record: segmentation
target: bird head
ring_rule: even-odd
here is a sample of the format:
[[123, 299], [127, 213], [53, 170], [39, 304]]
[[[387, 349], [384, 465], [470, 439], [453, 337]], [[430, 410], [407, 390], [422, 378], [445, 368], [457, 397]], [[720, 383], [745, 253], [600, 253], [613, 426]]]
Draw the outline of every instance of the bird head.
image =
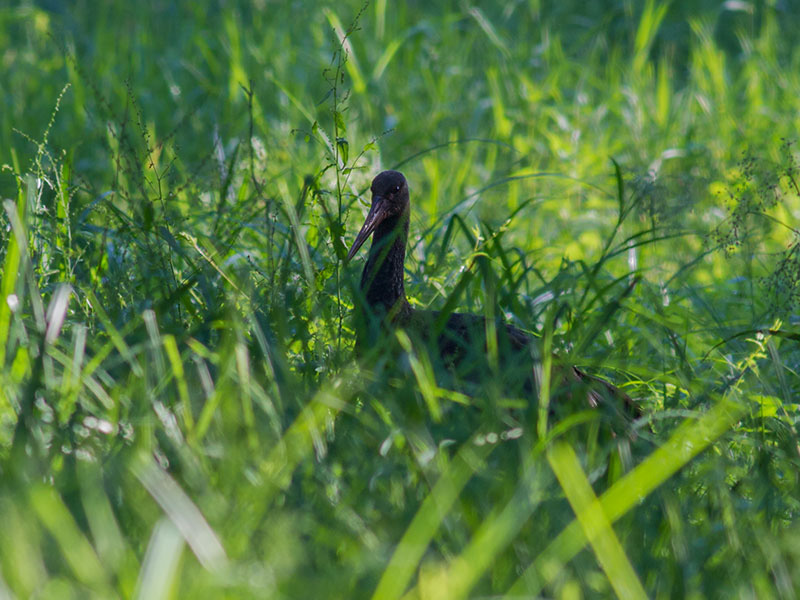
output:
[[403, 174], [397, 171], [388, 170], [380, 173], [373, 180], [371, 185], [372, 203], [364, 223], [347, 255], [348, 262], [352, 258], [377, 227], [386, 219], [400, 215], [406, 210], [409, 204], [409, 193], [407, 183]]

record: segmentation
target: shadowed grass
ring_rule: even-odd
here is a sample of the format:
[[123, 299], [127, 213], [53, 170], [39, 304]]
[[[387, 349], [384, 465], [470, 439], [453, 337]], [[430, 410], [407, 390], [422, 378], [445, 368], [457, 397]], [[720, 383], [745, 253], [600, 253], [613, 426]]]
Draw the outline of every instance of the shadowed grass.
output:
[[[452, 598], [517, 596], [794, 597], [800, 582], [797, 302], [796, 185], [800, 49], [797, 11], [776, 2], [515, 3], [494, 6], [294, 3], [95, 3], [79, 2], [0, 7], [0, 200], [0, 593], [11, 597]], [[513, 323], [541, 340], [539, 405], [506, 390], [500, 348], [492, 345], [485, 380], [451, 391], [428, 350], [401, 332], [353, 359], [360, 262], [342, 263], [372, 176], [394, 166], [409, 180], [413, 207], [405, 286], [414, 306], [479, 313]], [[572, 404], [549, 373], [573, 363], [613, 382], [637, 400], [643, 414], [630, 422], [614, 406]]]

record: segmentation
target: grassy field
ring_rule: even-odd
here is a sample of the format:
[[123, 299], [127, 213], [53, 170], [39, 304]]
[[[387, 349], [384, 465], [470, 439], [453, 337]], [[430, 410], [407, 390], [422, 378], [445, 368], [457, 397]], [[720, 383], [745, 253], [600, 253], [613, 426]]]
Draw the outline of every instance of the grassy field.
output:
[[[800, 590], [800, 379], [800, 254], [796, 224], [800, 208], [800, 6], [796, 0], [449, 3], [339, 2], [16, 2], [0, 5], [0, 446], [0, 598], [327, 598], [720, 597], [795, 598]], [[615, 382], [639, 403], [643, 415], [629, 424], [611, 410], [592, 410], [554, 395], [551, 413], [502, 392], [502, 366], [466, 396], [440, 387], [425, 347], [394, 338], [355, 361], [353, 305], [364, 259], [342, 260], [364, 218], [372, 176], [395, 167], [408, 177], [413, 209], [405, 285], [413, 306], [465, 310], [502, 318], [540, 337], [558, 358]]]

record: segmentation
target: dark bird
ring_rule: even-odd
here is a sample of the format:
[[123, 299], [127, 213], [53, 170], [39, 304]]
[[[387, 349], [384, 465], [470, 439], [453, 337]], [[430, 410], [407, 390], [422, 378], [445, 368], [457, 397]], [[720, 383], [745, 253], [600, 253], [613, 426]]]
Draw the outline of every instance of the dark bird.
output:
[[[357, 348], [376, 343], [381, 332], [369, 331], [369, 322], [380, 324], [379, 329], [393, 327], [405, 329], [416, 340], [435, 345], [436, 353], [444, 366], [460, 380], [474, 380], [480, 377], [480, 369], [487, 369], [487, 330], [496, 332], [497, 349], [503, 380], [524, 379], [526, 391], [537, 391], [539, 384], [536, 374], [540, 363], [538, 347], [534, 338], [518, 328], [502, 322], [493, 323], [494, 327], [488, 327], [484, 316], [466, 313], [443, 314], [438, 311], [413, 309], [407, 299], [404, 286], [404, 264], [410, 219], [409, 185], [401, 172], [389, 170], [377, 175], [371, 183], [372, 203], [365, 221], [347, 255], [347, 260], [351, 260], [371, 235], [373, 240], [361, 278], [359, 299], [369, 318], [357, 325]], [[603, 401], [622, 402], [630, 408], [635, 406], [630, 398], [616, 387], [575, 367], [559, 365], [557, 359], [554, 363], [551, 389], [573, 394], [577, 389], [586, 394], [590, 406], [596, 406]]]

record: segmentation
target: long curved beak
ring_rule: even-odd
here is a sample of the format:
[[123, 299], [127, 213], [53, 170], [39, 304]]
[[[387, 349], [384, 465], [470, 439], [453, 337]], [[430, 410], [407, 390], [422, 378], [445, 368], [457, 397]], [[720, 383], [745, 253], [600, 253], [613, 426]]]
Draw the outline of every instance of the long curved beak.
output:
[[387, 217], [387, 204], [382, 196], [374, 196], [370, 210], [361, 229], [358, 233], [353, 244], [348, 253], [346, 259], [348, 263], [370, 236], [378, 225]]

